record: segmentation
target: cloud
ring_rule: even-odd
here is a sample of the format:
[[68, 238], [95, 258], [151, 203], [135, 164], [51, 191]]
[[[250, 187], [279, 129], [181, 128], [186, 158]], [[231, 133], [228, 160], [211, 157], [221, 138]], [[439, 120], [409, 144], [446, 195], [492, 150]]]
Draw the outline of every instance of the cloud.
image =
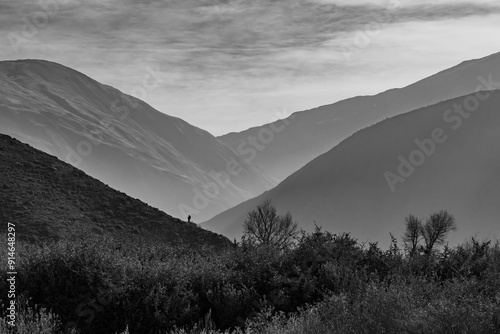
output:
[[[371, 67], [365, 63], [371, 61], [364, 56], [346, 61], [346, 48], [369, 55], [377, 51], [376, 57], [387, 57], [393, 46], [380, 42], [395, 33], [393, 28], [403, 26], [408, 27], [431, 23], [443, 27], [436, 23], [454, 20], [466, 20], [500, 14], [500, 8], [495, 1], [478, 1], [472, 2], [444, 0], [438, 1], [324, 0], [50, 0], [31, 1], [19, 0], [0, 4], [0, 59], [42, 58], [63, 63], [129, 93], [140, 83], [149, 65], [161, 69], [163, 81], [161, 88], [148, 93], [146, 100], [165, 112], [188, 119], [202, 126], [208, 112], [233, 115], [235, 108], [254, 114], [266, 108], [263, 101], [269, 101], [269, 95], [285, 96], [287, 91], [297, 93], [297, 87], [314, 87], [317, 82], [327, 83], [341, 76], [347, 78], [346, 70], [350, 70], [351, 78], [357, 78], [359, 70]], [[22, 37], [27, 22], [37, 25], [35, 19], [42, 20], [44, 11], [50, 13], [47, 23], [37, 28], [37, 33], [23, 42], [17, 51], [10, 47], [12, 34]], [[359, 48], [355, 44], [357, 34], [366, 32], [367, 27], [372, 30], [368, 47]], [[389, 48], [382, 51], [377, 45]], [[308, 92], [316, 98], [317, 92]]]

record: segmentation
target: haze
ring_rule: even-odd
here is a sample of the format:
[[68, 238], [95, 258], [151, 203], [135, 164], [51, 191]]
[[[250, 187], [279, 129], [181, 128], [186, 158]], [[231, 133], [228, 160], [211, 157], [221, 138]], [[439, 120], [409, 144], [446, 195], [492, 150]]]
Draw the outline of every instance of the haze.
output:
[[144, 100], [160, 111], [178, 117], [218, 135], [266, 123], [277, 117], [282, 118], [294, 111], [308, 109], [357, 95], [375, 94], [385, 89], [404, 86], [468, 59], [478, 58], [498, 51], [498, 45], [489, 36], [500, 36], [500, 5], [495, 1], [397, 1], [288, 0], [284, 1], [210, 0], [157, 1], [153, 0], [44, 0], [37, 2], [21, 0], [0, 3], [0, 59], [15, 59], [32, 58], [54, 61], [76, 69], [98, 80]]

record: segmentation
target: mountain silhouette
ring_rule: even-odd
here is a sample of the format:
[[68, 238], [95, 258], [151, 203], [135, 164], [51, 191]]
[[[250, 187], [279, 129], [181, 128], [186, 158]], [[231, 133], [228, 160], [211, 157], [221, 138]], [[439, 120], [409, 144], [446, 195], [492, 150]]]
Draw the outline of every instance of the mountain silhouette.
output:
[[389, 231], [399, 237], [404, 233], [404, 218], [410, 214], [424, 218], [436, 210], [444, 209], [455, 215], [459, 230], [450, 235], [450, 241], [459, 242], [470, 236], [498, 237], [500, 230], [499, 218], [500, 214], [500, 129], [500, 90], [469, 95], [442, 102], [388, 119], [357, 132], [326, 153], [318, 157], [290, 176], [270, 191], [220, 214], [201, 225], [231, 238], [241, 236], [243, 222], [248, 211], [253, 209], [265, 199], [271, 199], [281, 213], [289, 211], [305, 230], [312, 230], [315, 223], [332, 232], [350, 232], [362, 241], [390, 242]]
[[86, 232], [90, 233], [112, 235], [122, 238], [143, 238], [150, 241], [157, 240], [173, 244], [211, 245], [220, 246], [230, 244], [229, 240], [220, 235], [204, 230], [195, 224], [182, 221], [125, 194], [111, 188], [74, 167], [52, 156], [40, 151], [9, 136], [0, 134], [0, 219], [7, 227], [7, 222], [15, 224], [18, 239], [33, 241], [56, 240], [72, 234]]
[[[484, 90], [500, 89], [500, 52], [484, 58], [465, 62], [401, 89], [392, 89], [374, 96], [361, 96], [348, 99], [332, 104], [309, 110], [294, 113], [286, 119], [256, 127], [237, 133], [230, 133], [218, 138], [223, 142], [229, 145], [248, 161], [258, 167], [269, 176], [280, 182], [313, 159], [327, 151], [358, 130], [390, 117], [413, 110], [474, 92], [479, 87]], [[250, 138], [256, 138], [253, 143]]]
[[144, 102], [98, 82], [76, 71], [58, 64], [40, 60], [0, 61], [0, 132], [12, 136], [45, 152], [54, 155], [115, 188], [140, 199], [173, 215], [180, 216], [185, 220], [190, 214], [195, 222], [200, 222], [247, 199], [254, 197], [276, 184], [209, 133], [178, 118], [169, 116], [156, 110]]

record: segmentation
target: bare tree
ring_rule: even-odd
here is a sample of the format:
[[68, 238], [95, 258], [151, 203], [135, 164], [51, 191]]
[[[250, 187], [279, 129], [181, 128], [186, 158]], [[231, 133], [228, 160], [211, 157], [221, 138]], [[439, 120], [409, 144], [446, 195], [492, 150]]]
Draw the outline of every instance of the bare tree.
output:
[[421, 234], [425, 242], [425, 253], [430, 254], [435, 246], [443, 245], [449, 232], [457, 230], [456, 222], [454, 216], [443, 210], [440, 211], [432, 214], [426, 222], [421, 229]]
[[410, 214], [409, 216], [405, 218], [406, 224], [406, 230], [404, 235], [403, 240], [410, 251], [410, 256], [414, 256], [417, 251], [419, 243], [421, 239], [421, 232], [423, 228], [422, 222], [424, 220], [419, 218], [415, 216]]
[[264, 200], [256, 209], [249, 212], [244, 224], [244, 237], [257, 244], [268, 245], [284, 248], [291, 246], [291, 245], [299, 233], [298, 229], [298, 225], [293, 219], [289, 212], [282, 216], [277, 214], [276, 207], [272, 204], [271, 200]]

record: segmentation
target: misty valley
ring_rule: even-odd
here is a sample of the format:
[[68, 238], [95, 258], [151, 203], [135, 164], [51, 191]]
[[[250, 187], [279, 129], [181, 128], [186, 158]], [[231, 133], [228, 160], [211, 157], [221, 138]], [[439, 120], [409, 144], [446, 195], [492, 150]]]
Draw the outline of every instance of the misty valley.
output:
[[0, 36], [6, 37], [0, 49], [0, 223], [3, 231], [0, 291], [0, 334], [491, 334], [500, 333], [500, 54], [494, 42], [500, 33], [500, 4], [490, 0], [387, 1], [383, 0], [272, 0], [140, 1], [23, 0], [0, 3]]

